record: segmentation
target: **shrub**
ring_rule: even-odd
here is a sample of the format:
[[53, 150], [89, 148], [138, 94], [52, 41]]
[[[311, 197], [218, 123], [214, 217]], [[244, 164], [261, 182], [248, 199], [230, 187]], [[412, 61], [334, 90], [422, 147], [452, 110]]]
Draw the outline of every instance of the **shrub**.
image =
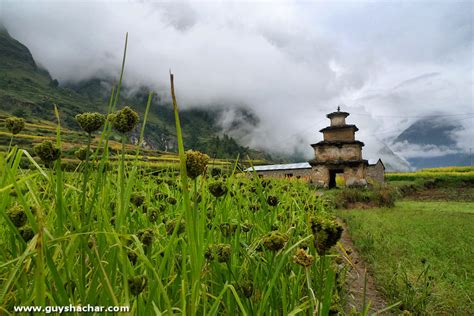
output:
[[388, 187], [379, 187], [381, 188], [376, 188], [372, 193], [372, 200], [377, 206], [382, 207], [394, 207], [395, 205], [395, 195], [396, 197], [395, 191], [391, 189]]
[[334, 203], [337, 208], [347, 208], [351, 206], [351, 204], [360, 203], [364, 204], [365, 206], [384, 207], [392, 207], [395, 205], [396, 195], [396, 191], [387, 186], [377, 186], [371, 189], [366, 189], [346, 188], [336, 193], [334, 197]]

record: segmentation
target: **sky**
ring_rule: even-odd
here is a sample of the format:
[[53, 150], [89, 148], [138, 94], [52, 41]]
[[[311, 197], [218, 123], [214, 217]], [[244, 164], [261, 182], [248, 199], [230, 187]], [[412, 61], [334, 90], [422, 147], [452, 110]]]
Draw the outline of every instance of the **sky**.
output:
[[29, 47], [36, 61], [61, 82], [75, 82], [95, 77], [116, 77], [119, 73], [126, 31], [129, 37], [125, 77], [125, 84], [131, 87], [145, 85], [158, 92], [162, 97], [169, 98], [169, 69], [174, 73], [178, 100], [181, 108], [224, 105], [230, 109], [222, 121], [223, 128], [235, 113], [233, 109], [243, 106], [250, 108], [261, 120], [258, 126], [237, 136], [241, 142], [252, 147], [288, 153], [298, 152], [310, 158], [313, 150], [307, 145], [321, 140], [322, 135], [317, 131], [330, 123], [325, 115], [340, 106], [351, 114], [346, 121], [359, 127], [357, 138], [365, 142], [364, 157], [375, 158], [383, 144], [390, 144], [395, 137], [419, 118], [436, 115], [438, 120], [453, 121], [461, 127], [452, 133], [457, 140], [456, 148], [444, 148], [417, 146], [393, 146], [400, 156], [439, 155], [452, 150], [464, 152], [474, 151], [473, 46], [474, 1], [189, 1], [103, 1], [0, 0], [0, 20], [14, 37]]

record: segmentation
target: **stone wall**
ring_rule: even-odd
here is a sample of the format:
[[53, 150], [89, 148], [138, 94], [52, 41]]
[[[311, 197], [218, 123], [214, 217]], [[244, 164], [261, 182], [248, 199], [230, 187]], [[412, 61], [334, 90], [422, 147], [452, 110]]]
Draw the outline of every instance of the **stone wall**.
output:
[[325, 166], [314, 166], [312, 169], [312, 173], [310, 179], [311, 183], [319, 187], [328, 187], [329, 183], [329, 177], [330, 177], [329, 173], [329, 169]]
[[[293, 177], [300, 178], [310, 181], [314, 185], [318, 187], [323, 187], [327, 188], [329, 186], [330, 176], [330, 169], [324, 165], [313, 166], [311, 169], [295, 169], [279, 170], [257, 171], [257, 174], [262, 177], [283, 178], [289, 178]], [[367, 184], [366, 179], [367, 170], [364, 164], [360, 164], [359, 166], [351, 167], [345, 166], [341, 175], [344, 179], [347, 186], [364, 186]], [[253, 172], [249, 172], [248, 175], [252, 177]]]
[[350, 187], [353, 186], [365, 186], [367, 183], [366, 178], [367, 172], [366, 168], [364, 164], [359, 165], [361, 166], [353, 167], [345, 167], [343, 176], [345, 180], [346, 186]]
[[348, 128], [347, 129], [343, 129], [329, 130], [324, 132], [323, 135], [325, 141], [354, 141], [355, 139], [355, 133], [354, 129]]
[[380, 183], [384, 183], [384, 175], [385, 171], [383, 166], [381, 162], [379, 160], [377, 163], [373, 165], [369, 165], [367, 169], [367, 176], [368, 178], [378, 182]]
[[[293, 177], [300, 178], [308, 178], [312, 177], [312, 169], [307, 168], [309, 169], [302, 169], [280, 170], [258, 171], [257, 172], [258, 176], [277, 178]], [[252, 174], [252, 172], [249, 173]]]
[[321, 146], [315, 147], [315, 156], [317, 161], [352, 160], [362, 160], [361, 144], [346, 144], [339, 147], [330, 145], [326, 146]]
[[331, 126], [339, 126], [347, 124], [345, 122], [345, 117], [343, 116], [334, 116], [333, 118], [332, 116], [331, 122]]

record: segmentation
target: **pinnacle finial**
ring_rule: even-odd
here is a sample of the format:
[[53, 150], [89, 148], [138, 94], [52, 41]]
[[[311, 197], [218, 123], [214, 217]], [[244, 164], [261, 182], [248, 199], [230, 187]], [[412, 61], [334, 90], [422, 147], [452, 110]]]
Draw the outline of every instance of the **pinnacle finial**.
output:
[[337, 109], [338, 112], [340, 112], [340, 106], [338, 106]]

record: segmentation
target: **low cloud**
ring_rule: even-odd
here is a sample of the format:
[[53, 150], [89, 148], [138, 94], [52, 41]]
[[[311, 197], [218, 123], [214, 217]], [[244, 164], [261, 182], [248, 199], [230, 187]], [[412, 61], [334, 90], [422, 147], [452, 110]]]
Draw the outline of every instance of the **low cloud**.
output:
[[[322, 139], [317, 130], [329, 124], [324, 115], [334, 110], [338, 104], [344, 104], [343, 109], [352, 113], [348, 120], [361, 128], [357, 137], [366, 143], [365, 154], [370, 157], [377, 155], [381, 143], [387, 142], [420, 117], [433, 114], [448, 115], [473, 112], [472, 77], [472, 41], [473, 37], [472, 2], [346, 2], [257, 1], [253, 2], [185, 1], [164, 3], [151, 1], [4, 1], [1, 10], [1, 19], [11, 34], [30, 48], [36, 60], [62, 82], [73, 82], [96, 77], [117, 77], [122, 57], [124, 34], [129, 31], [129, 44], [125, 76], [127, 86], [146, 85], [168, 98], [168, 70], [175, 72], [178, 100], [183, 108], [224, 104], [237, 107], [245, 105], [259, 117], [259, 124], [253, 128], [246, 126], [235, 134], [249, 146], [286, 153], [299, 152], [308, 157], [313, 154], [309, 144]], [[471, 132], [472, 120], [460, 121], [459, 147], [473, 147], [472, 138], [462, 136]]]
[[411, 144], [406, 141], [398, 142], [391, 146], [392, 150], [398, 154], [408, 159], [411, 158], [419, 158], [421, 157], [426, 158], [435, 157], [439, 157], [447, 155], [467, 153], [466, 149], [456, 147], [446, 146], [427, 145]]

